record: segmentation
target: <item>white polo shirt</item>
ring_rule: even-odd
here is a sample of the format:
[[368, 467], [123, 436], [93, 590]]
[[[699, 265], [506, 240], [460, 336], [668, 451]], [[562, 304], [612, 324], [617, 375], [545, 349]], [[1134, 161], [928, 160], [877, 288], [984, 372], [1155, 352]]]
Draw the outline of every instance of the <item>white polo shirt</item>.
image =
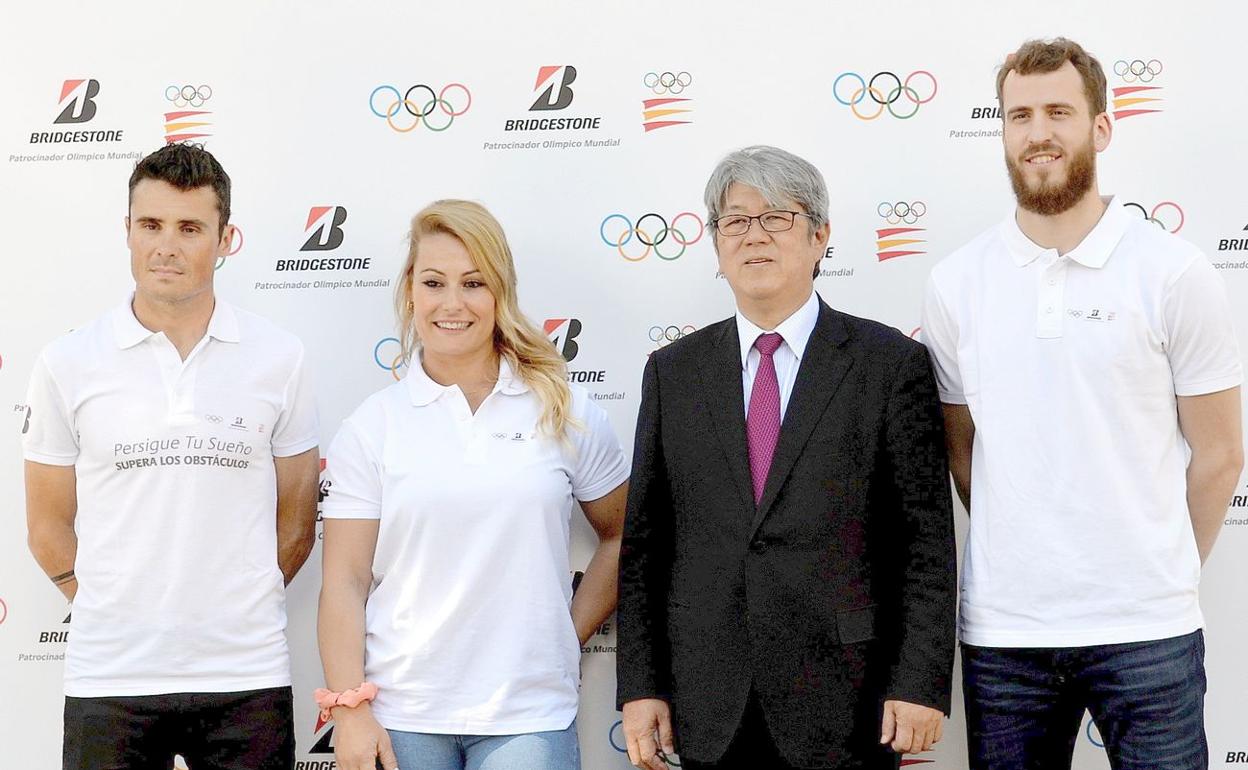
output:
[[473, 413], [458, 386], [439, 386], [416, 364], [405, 379], [368, 398], [344, 423], [327, 454], [328, 493], [322, 511], [325, 518], [381, 519], [373, 566], [373, 586], [366, 605], [365, 677], [380, 687], [372, 710], [383, 727], [412, 732], [495, 735], [566, 729], [577, 713], [580, 649], [570, 614], [569, 526], [574, 499], [594, 501], [627, 480], [628, 466], [604, 412], [578, 386], [572, 386], [572, 415], [585, 429], [568, 428], [569, 446], [537, 434], [541, 402], [503, 361], [495, 389]]
[[31, 411], [28, 431], [23, 437], [25, 460], [75, 468], [77, 480], [77, 590], [65, 666], [65, 693], [77, 697], [146, 695], [176, 692], [227, 692], [290, 685], [283, 578], [277, 563], [275, 456], [292, 456], [318, 444], [314, 399], [304, 377], [303, 346], [297, 338], [253, 314], [234, 309], [218, 298], [205, 335], [183, 362], [170, 339], [139, 324], [129, 300], [105, 316], [50, 343], [40, 355], [33, 370], [27, 403]]
[[935, 266], [929, 281], [922, 325], [944, 403], [968, 404], [976, 429], [973, 447], [970, 525], [961, 590], [960, 636], [967, 644], [997, 647], [1063, 647], [1155, 640], [1189, 633], [1204, 625], [1198, 601], [1200, 563], [1186, 501], [1187, 446], [1178, 428], [1176, 397], [1208, 394], [1240, 385], [1242, 372], [1225, 289], [1213, 267], [1194, 246], [1129, 213], [1113, 199], [1098, 224], [1074, 250], [1062, 256], [1027, 239], [1011, 216]]

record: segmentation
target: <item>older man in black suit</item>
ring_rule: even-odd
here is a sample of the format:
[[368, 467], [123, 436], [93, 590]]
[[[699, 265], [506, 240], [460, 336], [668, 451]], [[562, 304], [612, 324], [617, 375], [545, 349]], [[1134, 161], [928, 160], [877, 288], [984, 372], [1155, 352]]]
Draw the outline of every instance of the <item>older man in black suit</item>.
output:
[[630, 759], [636, 766], [663, 770], [665, 756], [679, 747], [684, 768], [896, 768], [901, 753], [927, 750], [939, 739], [948, 703], [954, 643], [955, 549], [941, 410], [926, 350], [890, 327], [832, 310], [812, 289], [829, 236], [827, 193], [821, 173], [809, 162], [777, 148], [758, 146], [731, 153], [715, 169], [705, 192], [719, 265], [734, 293], [738, 313], [652, 354], [645, 371], [620, 569], [618, 691]]

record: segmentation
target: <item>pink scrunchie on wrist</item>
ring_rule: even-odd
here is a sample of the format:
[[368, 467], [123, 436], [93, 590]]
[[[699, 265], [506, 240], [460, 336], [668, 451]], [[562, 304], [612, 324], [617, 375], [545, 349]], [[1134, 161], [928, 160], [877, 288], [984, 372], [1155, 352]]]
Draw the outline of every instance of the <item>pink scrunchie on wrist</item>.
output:
[[323, 688], [316, 689], [313, 694], [316, 704], [321, 708], [320, 717], [322, 721], [332, 721], [332, 707], [339, 706], [354, 708], [362, 703], [373, 701], [378, 694], [379, 688], [371, 682], [363, 682], [359, 687], [341, 692], [336, 692]]

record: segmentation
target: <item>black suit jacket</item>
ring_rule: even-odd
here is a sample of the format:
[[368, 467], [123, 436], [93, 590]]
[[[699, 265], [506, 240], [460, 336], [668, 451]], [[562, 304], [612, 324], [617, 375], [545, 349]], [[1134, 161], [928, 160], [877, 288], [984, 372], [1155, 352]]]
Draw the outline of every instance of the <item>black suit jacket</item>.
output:
[[883, 325], [833, 310], [821, 301], [816, 325], [801, 361], [761, 501], [755, 506], [747, 454], [740, 350], [735, 319], [725, 319], [655, 352], [646, 364], [620, 563], [618, 703], [651, 696], [670, 700], [681, 757], [715, 762], [726, 749], [739, 723], [751, 685], [758, 694], [770, 732], [788, 763], [805, 767], [872, 767], [891, 762], [878, 747], [882, 701], [893, 698], [949, 711], [955, 611], [956, 571], [950, 488], [941, 411], [927, 353], [922, 345]]

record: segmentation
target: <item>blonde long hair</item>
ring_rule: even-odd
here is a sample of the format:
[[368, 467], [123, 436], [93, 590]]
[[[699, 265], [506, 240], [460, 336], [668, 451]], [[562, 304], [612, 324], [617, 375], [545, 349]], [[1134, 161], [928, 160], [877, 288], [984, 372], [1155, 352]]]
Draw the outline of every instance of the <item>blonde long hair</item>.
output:
[[450, 234], [463, 244], [495, 300], [494, 348], [506, 360], [515, 374], [537, 395], [542, 406], [539, 428], [544, 434], [562, 439], [567, 428], [577, 423], [571, 416], [571, 394], [567, 381], [567, 363], [552, 343], [519, 309], [516, 289], [517, 281], [513, 258], [500, 223], [481, 205], [471, 201], [447, 199], [435, 201], [414, 215], [411, 221], [408, 254], [397, 283], [394, 300], [404, 361], [410, 365], [419, 345], [411, 299], [415, 262], [421, 237], [438, 233]]

